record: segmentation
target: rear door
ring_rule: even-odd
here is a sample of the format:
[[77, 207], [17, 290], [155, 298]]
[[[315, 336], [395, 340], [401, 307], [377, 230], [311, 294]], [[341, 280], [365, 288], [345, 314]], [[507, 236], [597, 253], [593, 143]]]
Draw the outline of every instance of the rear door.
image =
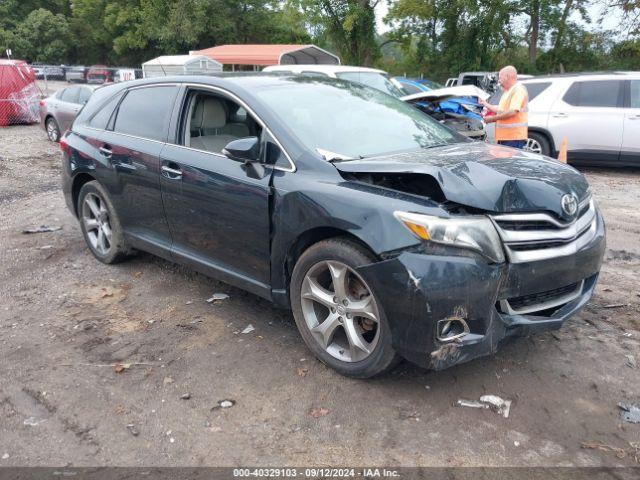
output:
[[159, 155], [166, 141], [169, 121], [178, 90], [177, 85], [162, 84], [133, 88], [126, 91], [101, 138], [100, 153], [105, 161], [114, 171], [112, 184], [108, 186], [120, 217], [121, 224], [126, 234], [136, 241], [143, 243], [145, 248], [155, 253], [164, 254], [170, 249], [171, 240], [162, 205], [159, 181], [160, 166]]
[[549, 117], [549, 129], [553, 134], [557, 149], [559, 148], [563, 139], [568, 139], [568, 160], [577, 160], [593, 163], [617, 162], [621, 148], [624, 116], [623, 111], [624, 87], [623, 80], [612, 79], [608, 80], [577, 80], [572, 83], [562, 97], [553, 104]]
[[269, 204], [271, 167], [264, 164], [264, 175], [260, 178], [251, 178], [244, 163], [230, 159], [221, 152], [224, 147], [232, 139], [248, 137], [262, 137], [262, 127], [251, 114], [245, 104], [241, 105], [228, 94], [204, 89], [190, 88], [185, 93], [180, 111], [175, 144], [167, 144], [161, 155], [161, 181], [163, 202], [173, 241], [172, 253], [179, 260], [201, 270], [206, 270], [221, 279], [263, 296], [268, 296], [270, 292], [270, 223]]
[[56, 104], [56, 109], [55, 116], [62, 134], [68, 129], [75, 118], [81, 107], [79, 101], [80, 87], [76, 86], [72, 86], [67, 88], [66, 88], [58, 98], [59, 100]]
[[625, 106], [624, 122], [623, 137], [620, 158], [620, 163], [633, 166], [640, 166], [640, 79], [633, 79], [628, 81], [626, 86], [628, 94], [627, 95], [628, 100]]

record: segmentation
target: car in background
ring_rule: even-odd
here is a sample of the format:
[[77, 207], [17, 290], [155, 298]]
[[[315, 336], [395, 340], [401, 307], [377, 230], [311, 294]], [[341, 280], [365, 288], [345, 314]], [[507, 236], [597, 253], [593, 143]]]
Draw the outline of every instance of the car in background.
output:
[[415, 78], [399, 77], [393, 77], [392, 81], [393, 80], [399, 84], [406, 95], [409, 95], [430, 90], [444, 88], [444, 86], [437, 82], [427, 79], [420, 78], [420, 79]]
[[529, 152], [470, 141], [400, 100], [361, 83], [316, 76], [308, 79], [298, 75], [236, 75], [228, 76], [173, 76], [118, 83], [98, 89], [62, 139], [62, 190], [69, 210], [76, 216], [88, 249], [98, 261], [111, 265], [140, 250], [179, 262], [292, 310], [301, 337], [318, 359], [347, 377], [367, 378], [393, 368], [401, 357], [433, 369], [443, 369], [496, 351], [506, 338], [557, 329], [588, 302], [595, 289], [605, 247], [604, 222], [584, 176], [571, 167]]
[[40, 101], [40, 122], [47, 134], [48, 139], [53, 142], [57, 142], [61, 139], [61, 134], [69, 129], [77, 114], [88, 101], [97, 87], [85, 85], [77, 85], [68, 87], [60, 90], [54, 94]]
[[87, 83], [92, 84], [100, 84], [111, 83], [115, 81], [115, 74], [114, 69], [109, 68], [103, 65], [94, 65], [89, 68], [87, 75]]
[[30, 66], [34, 69], [37, 79], [58, 80], [65, 80], [65, 66], [63, 65], [58, 66], [54, 65], [46, 65], [39, 63], [35, 63]]
[[[385, 71], [371, 68], [339, 65], [281, 65], [265, 67], [262, 72], [269, 73], [289, 73], [313, 77], [335, 78], [357, 82], [364, 84], [400, 99], [406, 101], [408, 97], [399, 82], [394, 79], [390, 79]], [[433, 102], [416, 102], [412, 100], [415, 105], [425, 113], [447, 126], [470, 138], [481, 140], [485, 139], [484, 125], [481, 118], [472, 119], [462, 118], [455, 115], [450, 115], [440, 110], [437, 104], [432, 107]], [[440, 102], [438, 98], [435, 102]]]
[[266, 67], [262, 71], [266, 73], [291, 73], [306, 76], [317, 76], [340, 79], [362, 83], [398, 98], [402, 97], [404, 94], [399, 84], [391, 79], [385, 71], [371, 68], [340, 65], [313, 65], [279, 65]]
[[[482, 89], [488, 93], [492, 94], [500, 88], [498, 81], [498, 72], [477, 71], [473, 72], [461, 72], [457, 78], [449, 78], [446, 83], [446, 87], [453, 86], [472, 85]], [[522, 80], [524, 79], [533, 78], [533, 75], [523, 74], [518, 74], [518, 79]]]
[[[577, 165], [624, 166], [640, 166], [640, 72], [606, 72], [589, 74], [570, 74], [536, 77], [520, 82], [527, 88], [529, 95], [529, 137], [526, 148], [530, 151], [556, 157], [564, 138], [567, 142], [567, 158], [570, 163]], [[488, 102], [498, 104], [501, 93], [496, 93]], [[488, 131], [490, 141], [495, 138], [494, 125]]]
[[82, 66], [72, 66], [67, 68], [65, 74], [65, 78], [67, 82], [72, 83], [74, 82], [79, 83], [86, 83], [87, 79], [88, 67]]

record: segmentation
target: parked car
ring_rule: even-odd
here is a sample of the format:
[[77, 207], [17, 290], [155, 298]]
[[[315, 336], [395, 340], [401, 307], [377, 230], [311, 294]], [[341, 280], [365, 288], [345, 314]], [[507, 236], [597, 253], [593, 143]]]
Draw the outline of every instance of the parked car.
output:
[[115, 73], [114, 70], [103, 65], [95, 65], [90, 67], [87, 76], [87, 83], [92, 84], [101, 84], [114, 82]]
[[400, 83], [388, 77], [387, 73], [381, 70], [368, 68], [339, 65], [278, 65], [264, 68], [263, 73], [291, 73], [308, 76], [318, 76], [327, 78], [338, 78], [351, 81], [359, 82], [403, 100], [411, 99], [411, 102], [426, 113], [442, 123], [464, 135], [477, 140], [485, 140], [484, 123], [479, 115], [475, 118], [460, 117], [455, 114], [451, 114], [440, 109], [439, 104], [440, 99], [428, 102], [415, 102], [412, 97], [404, 92]]
[[66, 131], [71, 125], [77, 114], [88, 101], [96, 87], [92, 86], [69, 86], [40, 101], [40, 123], [45, 130], [50, 141], [58, 142], [61, 136], [61, 133]]
[[40, 63], [35, 63], [30, 66], [34, 69], [37, 79], [58, 80], [65, 80], [65, 66], [63, 65], [58, 66], [54, 65], [44, 65]]
[[367, 85], [316, 76], [241, 75], [225, 77], [164, 77], [115, 84], [98, 89], [60, 142], [63, 153], [63, 190], [69, 210], [77, 216], [88, 247], [97, 260], [111, 265], [139, 249], [184, 264], [293, 310], [295, 322], [306, 345], [320, 360], [345, 375], [363, 378], [388, 370], [402, 357], [424, 366], [440, 369], [495, 352], [503, 338], [559, 328], [588, 301], [594, 290], [605, 246], [604, 224], [585, 177], [568, 165], [521, 150], [470, 141], [406, 104]]
[[[480, 88], [490, 94], [492, 94], [499, 88], [498, 77], [498, 72], [477, 71], [475, 72], [463, 72], [459, 74], [457, 78], [450, 78], [447, 80], [446, 87], [455, 86], [472, 85]], [[523, 79], [533, 78], [533, 75], [522, 74], [518, 74], [518, 79]]]
[[[529, 150], [547, 155], [556, 156], [564, 138], [568, 143], [567, 157], [570, 163], [578, 165], [640, 166], [640, 72], [614, 72], [595, 74], [573, 74], [539, 77], [521, 81], [529, 92], [529, 139], [526, 146]], [[502, 92], [498, 92], [490, 99], [490, 103], [497, 103]], [[495, 139], [495, 131], [493, 125], [489, 132], [489, 139]]]
[[470, 139], [484, 141], [486, 137], [484, 120], [481, 114], [483, 108], [477, 99], [489, 97], [487, 93], [471, 84], [464, 86], [448, 87], [437, 89], [426, 89], [422, 92], [404, 96], [402, 100], [415, 106], [422, 111], [438, 121]]
[[405, 95], [409, 95], [430, 90], [443, 88], [445, 87], [437, 82], [426, 79], [421, 78], [393, 77], [393, 80], [399, 84], [401, 88]]
[[72, 82], [85, 83], [87, 82], [87, 78], [88, 68], [84, 66], [73, 66], [67, 68], [65, 74], [66, 81], [70, 83]]

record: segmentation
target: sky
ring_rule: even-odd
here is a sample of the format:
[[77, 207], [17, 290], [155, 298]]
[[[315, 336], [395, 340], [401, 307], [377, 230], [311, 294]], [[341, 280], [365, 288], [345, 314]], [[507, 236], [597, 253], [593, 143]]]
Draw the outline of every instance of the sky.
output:
[[[592, 20], [592, 27], [595, 27], [595, 22], [602, 17], [602, 29], [607, 30], [611, 30], [619, 32], [619, 36], [624, 34], [620, 30], [620, 25], [622, 21], [622, 16], [619, 10], [607, 7], [601, 3], [589, 7], [589, 13]], [[387, 0], [380, 0], [376, 7], [376, 17], [377, 31], [381, 34], [386, 32], [391, 28], [382, 21], [388, 12], [388, 4]], [[571, 18], [574, 21], [582, 23], [582, 20], [578, 14], [574, 13]]]

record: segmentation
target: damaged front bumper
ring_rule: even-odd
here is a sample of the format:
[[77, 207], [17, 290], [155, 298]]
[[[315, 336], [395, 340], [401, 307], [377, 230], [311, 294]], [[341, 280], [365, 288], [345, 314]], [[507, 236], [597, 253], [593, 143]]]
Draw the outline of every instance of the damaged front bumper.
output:
[[[438, 370], [495, 352], [505, 338], [558, 329], [568, 318], [579, 311], [589, 300], [595, 288], [605, 248], [605, 232], [602, 217], [598, 213], [595, 233], [591, 241], [574, 254], [527, 263], [490, 264], [481, 256], [469, 253], [460, 256], [461, 252], [445, 249], [439, 251], [415, 250], [402, 252], [392, 258], [361, 267], [360, 271], [370, 281], [388, 320], [395, 350], [403, 357], [421, 366]], [[441, 327], [452, 323], [466, 326], [454, 335], [443, 337]]]

